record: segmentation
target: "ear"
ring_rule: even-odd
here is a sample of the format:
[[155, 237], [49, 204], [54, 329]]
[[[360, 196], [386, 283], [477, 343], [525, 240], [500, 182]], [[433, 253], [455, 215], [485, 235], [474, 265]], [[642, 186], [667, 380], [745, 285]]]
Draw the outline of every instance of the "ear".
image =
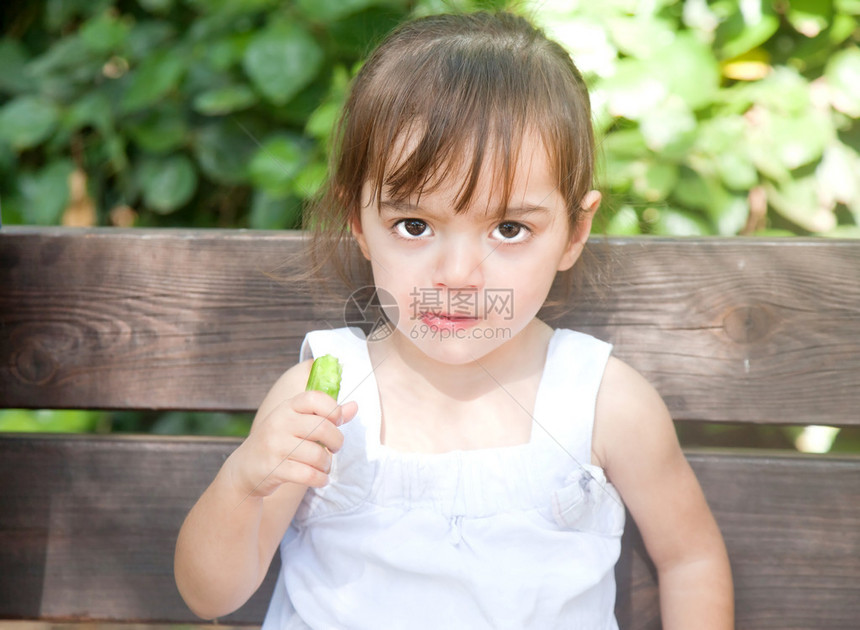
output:
[[360, 214], [356, 214], [356, 216], [349, 221], [350, 230], [365, 259], [370, 260], [369, 252], [365, 235], [364, 235], [360, 219]]
[[601, 203], [602, 196], [599, 191], [591, 190], [584, 196], [581, 206], [583, 211], [576, 225], [571, 233], [570, 240], [559, 262], [558, 271], [566, 271], [574, 265], [580, 256], [590, 233], [594, 217]]

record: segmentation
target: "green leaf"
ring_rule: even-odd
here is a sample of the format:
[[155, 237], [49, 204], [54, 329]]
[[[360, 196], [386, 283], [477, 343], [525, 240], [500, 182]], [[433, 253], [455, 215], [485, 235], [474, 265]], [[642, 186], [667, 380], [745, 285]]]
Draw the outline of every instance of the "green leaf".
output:
[[836, 140], [826, 148], [822, 159], [816, 170], [816, 177], [820, 186], [821, 195], [831, 203], [842, 203], [848, 206], [860, 203], [860, 155], [853, 149]]
[[636, 235], [641, 233], [639, 218], [635, 210], [629, 206], [622, 206], [618, 211], [614, 213], [606, 227], [606, 233], [610, 235]]
[[194, 109], [203, 115], [224, 115], [250, 107], [257, 102], [257, 97], [252, 89], [244, 85], [233, 85], [209, 90], [198, 95], [194, 100]]
[[293, 180], [306, 162], [304, 147], [294, 138], [286, 136], [281, 136], [267, 140], [252, 159], [249, 168], [249, 174], [253, 184], [273, 196], [282, 196], [292, 191], [293, 187]]
[[113, 0], [48, 0], [45, 4], [46, 24], [49, 31], [57, 31], [69, 26], [75, 17], [88, 17], [103, 12], [111, 6]]
[[676, 165], [658, 162], [643, 162], [634, 165], [633, 191], [643, 199], [649, 202], [663, 201], [669, 194], [677, 183], [680, 171]]
[[833, 54], [845, 40], [852, 36], [858, 25], [857, 20], [849, 15], [837, 14], [827, 28], [815, 37], [802, 41], [790, 51], [790, 64], [802, 69], [817, 68], [825, 65]]
[[128, 135], [138, 146], [151, 153], [164, 153], [172, 151], [185, 145], [189, 136], [189, 130], [184, 110], [176, 105], [166, 105], [147, 111], [144, 116], [128, 126]]
[[742, 116], [728, 115], [705, 120], [699, 127], [696, 142], [697, 153], [701, 155], [701, 160], [709, 164], [713, 164], [713, 169], [728, 187], [735, 190], [747, 190], [758, 184], [758, 174], [747, 142], [748, 122]]
[[750, 211], [748, 199], [744, 196], [732, 195], [723, 189], [721, 194], [714, 197], [709, 201], [708, 207], [711, 220], [716, 224], [718, 235], [727, 236], [737, 235], [745, 226], [748, 220]]
[[764, 13], [748, 23], [741, 11], [734, 11], [727, 20], [721, 23], [716, 32], [715, 48], [720, 51], [720, 59], [730, 59], [742, 55], [767, 42], [779, 29], [779, 18], [771, 12]]
[[730, 149], [742, 141], [748, 132], [748, 122], [742, 115], [725, 114], [703, 120], [699, 125], [696, 141], [696, 150], [709, 155], [718, 154]]
[[175, 0], [137, 0], [143, 9], [151, 13], [162, 14], [168, 13], [172, 8]]
[[302, 199], [311, 199], [315, 198], [325, 182], [328, 170], [327, 165], [321, 161], [316, 162], [312, 162], [299, 171], [293, 181], [292, 191]]
[[87, 126], [92, 126], [104, 134], [110, 133], [113, 123], [113, 114], [110, 94], [103, 90], [93, 90], [86, 93], [69, 107], [62, 118], [63, 127], [69, 131], [76, 131]]
[[849, 116], [856, 118], [860, 117], [860, 49], [853, 47], [836, 53], [831, 58], [825, 70], [825, 76], [833, 92], [832, 97], [833, 107]]
[[117, 133], [109, 132], [105, 137], [102, 149], [103, 151], [104, 159], [114, 172], [122, 173], [128, 168], [128, 157], [126, 151], [126, 137]]
[[353, 13], [360, 11], [371, 6], [382, 4], [386, 4], [386, 2], [378, 0], [298, 0], [297, 4], [305, 15], [311, 19], [323, 23], [333, 22]]
[[10, 191], [4, 194], [0, 206], [0, 229], [2, 229], [2, 225], [17, 225], [26, 223], [23, 217], [22, 207], [23, 203], [20, 193], [14, 191]]
[[252, 229], [264, 229], [268, 230], [283, 229], [292, 229], [300, 226], [302, 203], [293, 196], [272, 196], [262, 190], [255, 190], [248, 223]]
[[749, 190], [757, 185], [759, 180], [758, 173], [745, 147], [742, 145], [715, 155], [716, 168], [722, 180], [729, 188], [739, 191]]
[[198, 129], [193, 139], [193, 148], [196, 159], [203, 173], [216, 182], [223, 184], [237, 184], [247, 182], [248, 163], [258, 147], [254, 130], [250, 129], [233, 119], [226, 120], [210, 124]]
[[662, 106], [668, 96], [680, 97], [690, 110], [696, 110], [710, 104], [717, 94], [720, 78], [719, 66], [710, 47], [689, 32], [680, 32], [662, 46], [655, 46], [647, 58], [626, 58], [617, 63], [615, 74], [601, 82], [599, 88], [608, 102], [609, 110], [612, 114], [634, 120], [639, 120], [648, 113]]
[[638, 58], [648, 58], [665, 46], [670, 45], [676, 35], [670, 23], [658, 18], [638, 15], [634, 17], [627, 16], [610, 18], [606, 24], [612, 39], [620, 51], [630, 56]]
[[786, 115], [793, 116], [805, 114], [812, 105], [809, 82], [795, 70], [785, 67], [774, 68], [769, 76], [762, 80], [745, 86], [738, 92], [745, 93], [748, 102]]
[[680, 146], [680, 150], [670, 151], [683, 155], [695, 139], [694, 133], [697, 127], [697, 120], [685, 102], [672, 94], [661, 107], [647, 111], [640, 121], [640, 129], [649, 149], [662, 154], [666, 158], [669, 146], [673, 149]]
[[91, 52], [79, 34], [74, 33], [52, 42], [49, 48], [42, 54], [32, 60], [28, 68], [28, 72], [38, 79], [43, 79], [49, 74], [63, 72], [76, 66], [84, 64], [92, 58]]
[[210, 43], [205, 52], [205, 58], [209, 66], [220, 72], [227, 72], [240, 62], [254, 33], [243, 32], [226, 37], [221, 37]]
[[62, 101], [76, 98], [79, 94], [82, 86], [90, 86], [96, 77], [100, 77], [104, 60], [92, 53], [77, 32], [54, 42], [46, 52], [32, 60], [27, 67], [27, 73], [38, 84], [40, 94]]
[[177, 88], [187, 69], [185, 55], [176, 49], [159, 52], [146, 59], [133, 71], [130, 82], [122, 100], [122, 110], [127, 113], [137, 111], [150, 106], [162, 100], [168, 93]]
[[9, 142], [15, 149], [20, 151], [32, 148], [44, 141], [55, 131], [59, 118], [59, 110], [54, 103], [44, 98], [35, 96], [23, 96], [12, 100], [0, 109], [0, 139]]
[[826, 29], [833, 17], [833, 0], [792, 0], [788, 5], [788, 20], [798, 32], [810, 38], [814, 37]]
[[[383, 36], [392, 30], [409, 15], [403, 10], [398, 10], [395, 6], [396, 2], [388, 2], [384, 6], [372, 7], [360, 12], [327, 24], [327, 40], [332, 46], [331, 51], [339, 58], [346, 58], [361, 59], [367, 54], [373, 43], [381, 40]], [[402, 5], [404, 0], [398, 0]]]
[[599, 85], [599, 89], [606, 101], [609, 112], [612, 116], [623, 117], [632, 120], [638, 120], [648, 112], [656, 108], [666, 97], [668, 93], [668, 86], [658, 78], [652, 75], [650, 64], [638, 59], [626, 58], [618, 62], [615, 73], [610, 77], [603, 80]]
[[841, 225], [821, 234], [819, 235], [830, 238], [851, 239], [860, 239], [860, 226], [856, 225]]
[[192, 161], [186, 155], [177, 155], [164, 159], [149, 159], [142, 162], [137, 169], [138, 183], [142, 190], [144, 201], [147, 207], [161, 214], [171, 213], [185, 204], [192, 198], [197, 186], [197, 175]]
[[821, 232], [828, 232], [837, 226], [837, 222], [832, 208], [822, 206], [818, 192], [818, 183], [814, 177], [806, 177], [797, 179], [792, 179], [777, 185], [765, 182], [769, 204], [781, 215], [802, 228], [812, 233]]
[[341, 111], [342, 103], [338, 102], [326, 102], [319, 106], [310, 116], [305, 127], [307, 134], [324, 142], [328, 142], [334, 129], [336, 121]]
[[643, 135], [639, 128], [629, 128], [615, 131], [604, 137], [601, 148], [605, 153], [616, 157], [637, 158], [648, 152], [647, 144]]
[[45, 167], [36, 173], [21, 174], [19, 184], [23, 200], [22, 212], [24, 220], [28, 223], [43, 225], [51, 225], [59, 223], [60, 217], [68, 202], [69, 196], [69, 188], [68, 179], [75, 167], [71, 160], [62, 159], [50, 163]]
[[34, 86], [32, 79], [25, 71], [25, 67], [28, 61], [27, 51], [21, 43], [15, 40], [5, 37], [0, 40], [0, 90], [15, 94], [31, 90]]
[[668, 207], [660, 209], [656, 219], [651, 225], [651, 232], [659, 235], [689, 237], [707, 235], [711, 233], [711, 227], [700, 215], [675, 208]]
[[47, 432], [82, 433], [94, 431], [102, 414], [102, 412], [73, 410], [30, 410], [9, 409], [0, 411], [0, 432]]
[[79, 34], [82, 40], [89, 49], [95, 53], [105, 54], [118, 49], [122, 47], [131, 29], [131, 24], [129, 20], [119, 18], [114, 11], [106, 11], [88, 20], [80, 27]]
[[664, 84], [668, 94], [679, 96], [691, 110], [696, 110], [713, 102], [719, 88], [720, 76], [719, 66], [710, 46], [698, 39], [692, 32], [678, 32], [672, 43], [657, 50], [648, 61], [649, 72]]
[[677, 182], [672, 192], [673, 199], [686, 207], [701, 210], [707, 209], [710, 198], [715, 195], [720, 188], [719, 183], [712, 177], [707, 177], [690, 168], [682, 168]]
[[297, 24], [287, 23], [266, 30], [255, 36], [245, 52], [243, 63], [245, 70], [255, 86], [268, 100], [277, 105], [284, 105], [311, 83], [321, 68], [324, 57], [324, 53], [312, 36]]
[[835, 0], [836, 9], [841, 13], [856, 15], [860, 15], [860, 0]]
[[784, 169], [792, 170], [813, 162], [821, 157], [824, 149], [835, 135], [833, 124], [829, 117], [822, 113], [812, 110], [806, 116], [790, 117], [775, 115], [763, 116], [761, 124], [752, 127], [749, 139], [749, 145], [753, 158], [760, 170], [766, 170], [769, 160], [776, 160]]
[[144, 59], [160, 49], [170, 46], [170, 42], [176, 35], [176, 30], [173, 25], [165, 21], [153, 20], [148, 20], [135, 23], [128, 36], [126, 44], [130, 60]]

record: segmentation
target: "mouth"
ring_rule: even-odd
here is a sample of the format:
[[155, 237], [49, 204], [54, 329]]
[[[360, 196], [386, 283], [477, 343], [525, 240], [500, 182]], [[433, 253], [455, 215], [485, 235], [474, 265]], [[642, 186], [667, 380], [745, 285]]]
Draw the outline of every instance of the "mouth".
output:
[[432, 329], [445, 331], [463, 329], [471, 327], [477, 324], [479, 320], [477, 317], [456, 315], [441, 313], [426, 312], [421, 315], [420, 320], [426, 325]]

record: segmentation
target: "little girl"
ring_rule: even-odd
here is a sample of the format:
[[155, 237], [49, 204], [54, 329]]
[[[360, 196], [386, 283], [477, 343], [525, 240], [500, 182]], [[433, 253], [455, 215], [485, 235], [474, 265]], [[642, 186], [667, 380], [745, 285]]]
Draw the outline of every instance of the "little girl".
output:
[[[231, 455], [187, 517], [178, 538], [175, 567], [178, 587], [189, 607], [203, 618], [217, 618], [240, 607], [260, 585], [279, 546], [283, 565], [263, 628], [616, 628], [614, 571], [627, 509], [636, 522], [659, 575], [664, 628], [731, 628], [733, 615], [732, 583], [724, 544], [698, 484], [679, 447], [668, 412], [655, 390], [635, 371], [611, 355], [610, 345], [579, 332], [551, 328], [537, 317], [559, 272], [570, 270], [582, 253], [601, 196], [591, 188], [594, 150], [588, 96], [581, 77], [564, 50], [518, 16], [484, 13], [424, 18], [400, 27], [375, 51], [357, 76], [342, 118], [328, 192], [312, 221], [335, 240], [319, 241], [314, 260], [336, 255], [347, 237], [367, 260], [376, 289], [388, 296], [388, 328], [365, 339], [357, 329], [318, 330], [306, 335], [301, 361], [277, 381], [261, 405], [249, 436]], [[304, 392], [312, 357], [334, 353], [344, 366], [339, 401], [319, 392]]]

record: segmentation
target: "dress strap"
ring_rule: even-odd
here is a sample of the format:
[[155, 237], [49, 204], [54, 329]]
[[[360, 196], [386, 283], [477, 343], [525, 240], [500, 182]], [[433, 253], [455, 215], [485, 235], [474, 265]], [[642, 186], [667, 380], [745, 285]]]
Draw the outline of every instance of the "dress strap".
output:
[[338, 404], [355, 398], [355, 394], [363, 379], [366, 379], [366, 371], [369, 367], [366, 355], [365, 343], [362, 331], [356, 328], [337, 328], [339, 329], [317, 330], [307, 333], [301, 346], [300, 357], [302, 361], [330, 354], [338, 358], [343, 368], [341, 387], [338, 397]]
[[551, 448], [562, 449], [580, 465], [591, 464], [591, 448], [597, 395], [612, 348], [610, 344], [583, 333], [565, 329], [555, 331], [548, 348], [545, 368], [535, 406], [535, 423], [533, 441], [542, 441]]

